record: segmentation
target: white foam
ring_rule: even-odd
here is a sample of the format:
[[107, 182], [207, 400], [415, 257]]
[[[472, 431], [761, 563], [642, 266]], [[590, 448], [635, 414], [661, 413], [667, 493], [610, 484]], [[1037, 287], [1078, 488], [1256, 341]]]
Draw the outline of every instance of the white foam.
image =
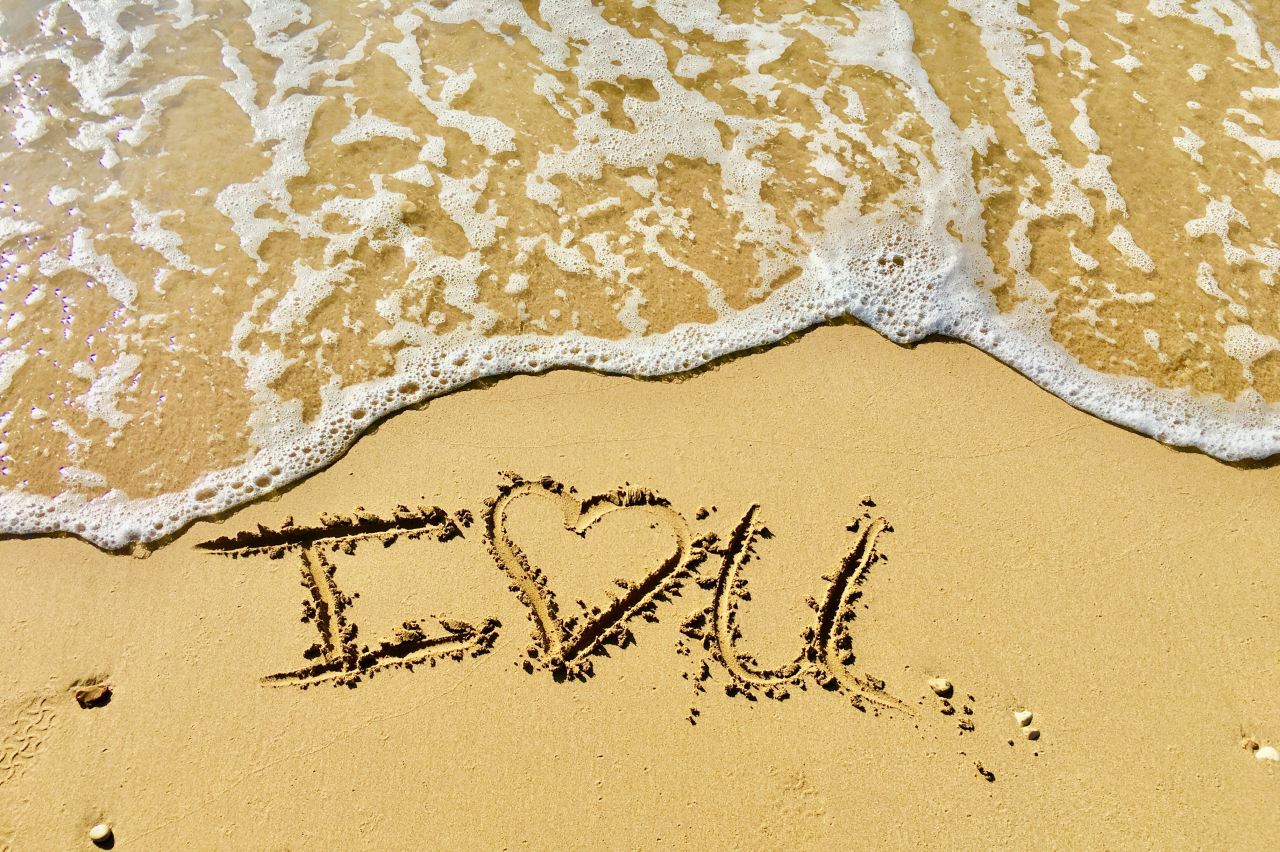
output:
[[1099, 149], [1100, 137], [1092, 127], [1089, 120], [1085, 95], [1071, 99], [1072, 106], [1077, 110], [1077, 115], [1070, 125], [1070, 129], [1077, 139], [1088, 149], [1095, 152]]
[[1108, 241], [1120, 254], [1127, 265], [1146, 273], [1154, 272], [1155, 264], [1151, 257], [1137, 243], [1124, 225], [1117, 223], [1108, 236]]
[[678, 61], [674, 72], [677, 76], [694, 79], [712, 68], [712, 62], [705, 57], [692, 54], [684, 54]]
[[29, 356], [24, 350], [11, 350], [0, 353], [0, 394], [6, 393], [14, 377], [28, 360]]
[[1247, 8], [1234, 0], [1193, 0], [1189, 3], [1182, 0], [1148, 0], [1148, 10], [1158, 17], [1175, 16], [1184, 18], [1208, 29], [1217, 35], [1225, 36], [1233, 40], [1238, 54], [1254, 63], [1258, 68], [1270, 68], [1270, 63], [1264, 55], [1263, 44], [1256, 25]]
[[1243, 126], [1229, 118], [1223, 119], [1222, 125], [1227, 136], [1240, 142], [1251, 149], [1264, 161], [1268, 161], [1280, 158], [1280, 140], [1275, 140], [1265, 136], [1248, 132]]
[[1233, 225], [1248, 227], [1246, 216], [1232, 205], [1230, 195], [1215, 199], [1211, 199], [1207, 202], [1204, 216], [1187, 221], [1184, 226], [1185, 232], [1192, 237], [1211, 235], [1217, 236], [1222, 245], [1223, 256], [1230, 265], [1239, 266], [1247, 262], [1250, 256], [1245, 250], [1235, 245], [1231, 235], [1231, 229]]
[[104, 286], [109, 295], [123, 306], [131, 306], [137, 298], [137, 285], [116, 266], [111, 256], [97, 251], [94, 238], [89, 228], [80, 226], [72, 233], [69, 257], [64, 257], [52, 250], [40, 256], [39, 267], [42, 275], [51, 276], [69, 270], [78, 271]]
[[1182, 134], [1173, 138], [1173, 142], [1176, 147], [1186, 153], [1198, 164], [1204, 164], [1204, 159], [1199, 150], [1205, 145], [1204, 140], [1188, 127], [1181, 127]]
[[52, 186], [48, 194], [49, 203], [55, 206], [63, 206], [72, 202], [81, 196], [81, 191], [72, 187], [68, 187]]
[[99, 490], [105, 488], [107, 484], [106, 477], [99, 473], [72, 466], [64, 466], [59, 469], [59, 477], [70, 486], [90, 490]]
[[131, 381], [141, 363], [142, 357], [126, 353], [119, 356], [115, 362], [98, 372], [87, 391], [79, 397], [79, 402], [90, 419], [100, 420], [115, 430], [119, 430], [133, 419], [133, 415], [121, 411], [118, 407], [118, 397], [126, 388], [126, 383]]
[[1091, 271], [1098, 268], [1100, 264], [1096, 259], [1076, 246], [1073, 242], [1069, 246], [1069, 251], [1073, 261], [1085, 271]]
[[6, 216], [0, 218], [0, 247], [14, 239], [40, 230], [40, 225], [35, 222]]
[[133, 237], [137, 245], [155, 251], [165, 259], [171, 268], [202, 273], [207, 276], [213, 273], [212, 269], [197, 267], [182, 249], [183, 241], [179, 234], [163, 226], [163, 220], [167, 217], [181, 217], [185, 215], [180, 211], [169, 210], [163, 211], [152, 211], [138, 201], [134, 199], [131, 203], [131, 211], [134, 222]]
[[[737, 25], [708, 0], [644, 2], [681, 31], [747, 45], [733, 95], [781, 105], [781, 80], [764, 70], [785, 53], [797, 27], [836, 60], [890, 80], [928, 132], [909, 134], [903, 120], [871, 135], [866, 125], [878, 106], [847, 86], [807, 91], [817, 119], [810, 142], [813, 172], [844, 187], [799, 256], [788, 246], [777, 209], [766, 201], [776, 169], [751, 150], [785, 123], [766, 109], [762, 119], [732, 115], [693, 82], [711, 69], [710, 60], [686, 50], [670, 70], [663, 47], [606, 21], [587, 0], [542, 4], [536, 23], [519, 3], [459, 0], [439, 8], [424, 3], [393, 18], [394, 40], [371, 47], [369, 32], [341, 56], [326, 57], [320, 46], [331, 30], [303, 3], [253, 0], [248, 19], [255, 49], [273, 60], [273, 91], [261, 92], [242, 46], [222, 40], [222, 88], [244, 113], [270, 162], [256, 178], [221, 188], [214, 203], [264, 277], [229, 340], [228, 355], [243, 371], [254, 408], [247, 424], [252, 452], [242, 464], [205, 473], [184, 489], [133, 499], [77, 464], [61, 469], [71, 489], [51, 497], [16, 488], [0, 492], [0, 529], [23, 533], [70, 531], [107, 548], [159, 538], [196, 519], [232, 508], [328, 465], [378, 418], [485, 377], [574, 366], [615, 374], [656, 375], [687, 371], [730, 352], [761, 346], [835, 317], [852, 314], [892, 340], [910, 344], [938, 333], [986, 350], [1077, 407], [1169, 442], [1233, 459], [1280, 452], [1280, 410], [1249, 390], [1233, 402], [1087, 369], [1049, 335], [1054, 296], [1032, 273], [1032, 230], [1041, 219], [1099, 230], [1126, 264], [1148, 275], [1157, 265], [1122, 223], [1130, 213], [1088, 112], [1089, 89], [1076, 96], [1069, 130], [1089, 153], [1069, 163], [1037, 94], [1033, 64], [1046, 50], [1018, 0], [953, 0], [978, 29], [992, 67], [1003, 79], [1014, 125], [1042, 166], [1049, 186], [975, 184], [973, 158], [998, 141], [994, 129], [977, 121], [959, 129], [915, 53], [915, 33], [903, 3], [849, 9], [858, 26], [841, 28], [820, 17]], [[611, 168], [644, 200], [627, 222], [629, 246], [703, 286], [712, 320], [651, 333], [645, 291], [629, 282], [627, 256], [601, 234], [559, 232], [510, 239], [512, 260], [598, 280], [628, 337], [613, 340], [584, 334], [492, 334], [499, 317], [481, 298], [485, 252], [497, 250], [510, 224], [486, 192], [500, 159], [517, 151], [517, 130], [500, 118], [462, 110], [479, 79], [473, 68], [439, 66], [421, 48], [441, 26], [467, 21], [504, 37], [518, 30], [552, 73], [537, 74], [533, 92], [572, 124], [572, 142], [542, 149], [527, 167], [526, 195], [555, 220], [604, 218], [624, 205], [616, 196], [568, 204], [558, 185], [591, 186]], [[330, 344], [361, 324], [344, 315], [342, 330], [308, 328], [308, 319], [356, 279], [355, 249], [361, 245], [402, 252], [408, 270], [403, 287], [378, 294], [375, 311], [387, 323], [371, 344], [395, 359], [393, 375], [344, 386], [331, 371], [312, 416], [274, 387], [296, 360], [272, 342], [301, 326]], [[406, 222], [417, 207], [380, 174], [371, 175], [372, 192], [337, 186], [309, 216], [295, 211], [289, 187], [310, 173], [306, 145], [320, 107], [340, 96], [351, 117], [328, 141], [346, 147], [386, 137], [421, 145], [417, 162], [390, 177], [437, 190], [441, 212], [460, 227], [471, 248], [461, 257], [444, 256]], [[140, 91], [123, 122], [121, 93], [153, 34], [121, 27], [122, 3], [71, 3], [106, 47], [95, 59], [68, 59], [83, 107], [102, 119], [83, 123], [72, 142], [114, 164], [153, 129], [155, 116], [198, 75]], [[719, 174], [716, 212], [740, 226], [736, 237], [761, 257], [761, 278], [748, 308], [732, 309], [716, 281], [672, 252], [662, 238], [692, 229], [689, 213], [664, 198], [655, 174], [672, 157], [700, 161]], [[393, 62], [407, 78], [407, 92], [442, 126], [465, 136], [486, 155], [465, 169], [447, 170], [444, 140], [380, 116], [334, 81], [369, 55]], [[77, 401], [88, 417], [118, 433], [134, 418], [129, 393], [145, 364], [141, 353], [119, 349], [115, 361], [99, 370], [82, 361], [71, 371], [90, 385]], [[136, 303], [138, 289], [84, 227], [69, 234], [69, 247], [39, 257], [42, 276], [74, 270], [103, 285], [124, 309]], [[1243, 216], [1224, 195], [1185, 227], [1189, 238], [1218, 237], [1227, 264], [1280, 270], [1280, 247], [1236, 244]], [[1008, 190], [1026, 191], [1005, 244], [1018, 306], [1002, 314], [990, 290], [999, 280], [985, 244], [984, 199]], [[1151, 2], [1154, 15], [1181, 16], [1232, 39], [1245, 60], [1270, 65], [1269, 55], [1232, 2]], [[1249, 312], [1223, 290], [1206, 262], [1195, 282], [1232, 315], [1221, 346], [1251, 380], [1254, 366], [1280, 345], [1245, 322]], [[170, 207], [132, 200], [132, 240], [176, 269], [210, 275], [187, 255]], [[566, 317], [579, 324], [565, 289], [534, 293], [530, 275], [514, 271], [492, 286], [520, 299], [519, 318], [540, 329]], [[284, 276], [261, 260], [263, 241], [283, 229], [324, 244], [323, 264], [294, 263]], [[635, 129], [613, 127], [593, 83], [618, 84], [622, 76], [648, 80], [658, 100], [624, 96], [621, 108]], [[1236, 109], [1223, 122], [1226, 133], [1266, 159], [1276, 155], [1256, 116]], [[888, 200], [868, 213], [851, 141], [861, 158], [899, 181]], [[1081, 72], [1095, 67], [1089, 49], [1074, 39], [1053, 37], [1047, 47]], [[1108, 293], [1077, 314], [1091, 322], [1106, 301], [1145, 305], [1157, 297], [1103, 283]], [[0, 353], [0, 394], [30, 355], [21, 347]], [[0, 219], [0, 243], [29, 235], [36, 223]], [[1185, 126], [1174, 142], [1198, 163], [1203, 140]], [[1069, 257], [1084, 272], [1096, 272], [1100, 261], [1072, 242]], [[571, 111], [558, 74], [572, 74], [580, 94]], [[79, 190], [52, 188], [50, 204], [70, 204]], [[1120, 68], [1135, 74], [1143, 64], [1126, 45]], [[1142, 339], [1163, 360], [1161, 334], [1145, 328]], [[173, 26], [191, 27], [199, 20], [183, 3]], [[96, 202], [126, 194], [114, 181]], [[420, 295], [427, 290], [444, 301], [424, 307]], [[1209, 66], [1192, 66], [1191, 79], [1203, 81]], [[140, 317], [139, 328], [163, 324], [163, 318]], [[1255, 87], [1254, 99], [1271, 99], [1270, 87]], [[794, 262], [800, 274], [780, 284]]]
[[359, 115], [354, 115], [348, 125], [333, 137], [333, 143], [347, 145], [368, 141], [374, 138], [383, 137], [405, 140], [419, 141], [417, 136], [411, 129], [371, 113], [366, 113]]
[[1251, 326], [1243, 324], [1232, 324], [1225, 329], [1223, 340], [1223, 348], [1227, 355], [1240, 363], [1247, 381], [1253, 382], [1252, 367], [1254, 363], [1267, 355], [1280, 349], [1280, 340], [1258, 332]]

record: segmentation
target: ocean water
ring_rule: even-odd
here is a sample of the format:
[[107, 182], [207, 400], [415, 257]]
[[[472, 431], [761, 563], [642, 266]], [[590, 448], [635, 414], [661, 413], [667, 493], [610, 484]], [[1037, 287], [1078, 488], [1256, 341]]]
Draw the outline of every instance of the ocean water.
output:
[[1079, 408], [1169, 442], [1233, 460], [1280, 453], [1280, 231], [1280, 9], [1243, 0], [768, 0], [320, 1], [9, 0], [0, 25], [0, 532], [69, 531], [105, 548], [155, 539], [324, 467], [381, 416], [484, 377], [573, 366], [639, 376], [679, 372], [847, 314], [904, 344], [937, 334], [977, 345]]

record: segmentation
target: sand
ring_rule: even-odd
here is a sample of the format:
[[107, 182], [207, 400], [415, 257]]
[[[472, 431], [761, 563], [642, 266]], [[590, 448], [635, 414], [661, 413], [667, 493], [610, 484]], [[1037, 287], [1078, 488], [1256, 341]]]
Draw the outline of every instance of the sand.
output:
[[[7, 641], [0, 667], [0, 840], [16, 849], [91, 848], [89, 828], [109, 824], [117, 848], [373, 848], [939, 847], [1274, 848], [1279, 839], [1280, 764], [1259, 760], [1241, 741], [1280, 742], [1280, 585], [1275, 582], [1280, 479], [1268, 466], [1236, 467], [1164, 446], [1076, 411], [976, 350], [943, 342], [903, 350], [863, 327], [842, 324], [678, 381], [656, 382], [562, 371], [457, 393], [386, 421], [327, 471], [216, 522], [200, 522], [145, 557], [105, 554], [74, 538], [0, 541], [0, 631]], [[277, 550], [235, 558], [198, 545], [245, 533]], [[612, 580], [626, 580], [612, 625], [578, 610], [577, 598], [609, 615]], [[312, 527], [365, 534], [331, 550]], [[1030, 741], [1013, 714], [1026, 709], [1040, 738]], [[75, 691], [106, 684], [84, 708]], [[928, 685], [936, 677], [953, 685], [947, 700]]]

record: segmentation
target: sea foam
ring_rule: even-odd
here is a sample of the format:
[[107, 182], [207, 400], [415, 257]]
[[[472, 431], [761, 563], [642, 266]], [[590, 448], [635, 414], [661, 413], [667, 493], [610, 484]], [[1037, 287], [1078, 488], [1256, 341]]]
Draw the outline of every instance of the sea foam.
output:
[[[25, 534], [69, 531], [107, 549], [159, 538], [324, 468], [379, 418], [486, 377], [574, 366], [623, 375], [675, 374], [846, 315], [905, 345], [937, 334], [973, 343], [1077, 407], [1167, 442], [1231, 460], [1280, 453], [1274, 274], [1280, 265], [1270, 184], [1279, 56], [1243, 6], [1229, 1], [1129, 3], [1102, 24], [1064, 3], [1050, 23], [1012, 0], [840, 5], [784, 1], [729, 13], [710, 0], [527, 4], [475, 0], [354, 4], [248, 1], [247, 13], [220, 5], [67, 1], [3, 23], [0, 262], [4, 277], [0, 350], [0, 531]], [[1153, 193], [1123, 128], [1142, 126], [1142, 162], [1181, 169]], [[1175, 60], [1159, 52], [1172, 33], [1188, 49]], [[1240, 165], [1233, 176], [1210, 168], [1225, 155]]]

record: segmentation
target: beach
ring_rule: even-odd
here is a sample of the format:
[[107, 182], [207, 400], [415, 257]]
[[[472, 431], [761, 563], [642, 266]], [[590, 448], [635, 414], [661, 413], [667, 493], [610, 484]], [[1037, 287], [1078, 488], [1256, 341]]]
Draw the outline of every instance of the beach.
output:
[[0, 7], [0, 590], [0, 849], [1280, 849], [1280, 473], [1280, 18], [1261, 0], [245, 0], [11, 0]]
[[[110, 554], [72, 537], [0, 541], [6, 595], [0, 622], [8, 647], [0, 667], [0, 840], [14, 848], [87, 848], [89, 827], [107, 823], [119, 848], [658, 848], [663, 847], [1272, 848], [1280, 838], [1275, 812], [1280, 769], [1253, 749], [1279, 742], [1280, 587], [1274, 581], [1280, 481], [1268, 465], [1236, 466], [1160, 444], [1073, 409], [973, 347], [940, 341], [902, 349], [859, 324], [838, 324], [675, 380], [639, 380], [570, 370], [510, 378], [442, 397], [382, 422], [328, 469], [288, 489], [133, 553]], [[520, 570], [491, 550], [493, 504], [517, 480], [528, 487], [503, 504], [497, 532], [518, 546], [560, 603], [555, 627], [576, 636], [617, 577], [636, 586], [675, 559], [678, 588], [621, 617], [629, 636], [557, 669], [542, 653], [534, 607], [513, 590]], [[777, 673], [806, 649], [824, 597], [842, 577], [856, 586], [834, 685], [804, 668], [772, 697], [732, 672]], [[235, 557], [200, 544], [284, 529], [335, 529], [333, 516], [391, 519], [422, 534], [295, 544]], [[726, 545], [755, 505], [754, 558], [736, 564], [735, 631], [727, 646], [697, 626], [695, 615], [717, 603]], [[318, 658], [316, 600], [337, 600], [350, 635], [318, 634], [367, 653], [356, 664], [298, 676]], [[579, 536], [564, 505], [600, 495], [604, 512]], [[322, 555], [332, 587], [314, 598], [301, 550]], [[109, 685], [105, 703], [81, 708], [73, 692], [84, 683]], [[458, 646], [412, 645], [404, 621]], [[929, 682], [949, 681], [945, 699]]]

